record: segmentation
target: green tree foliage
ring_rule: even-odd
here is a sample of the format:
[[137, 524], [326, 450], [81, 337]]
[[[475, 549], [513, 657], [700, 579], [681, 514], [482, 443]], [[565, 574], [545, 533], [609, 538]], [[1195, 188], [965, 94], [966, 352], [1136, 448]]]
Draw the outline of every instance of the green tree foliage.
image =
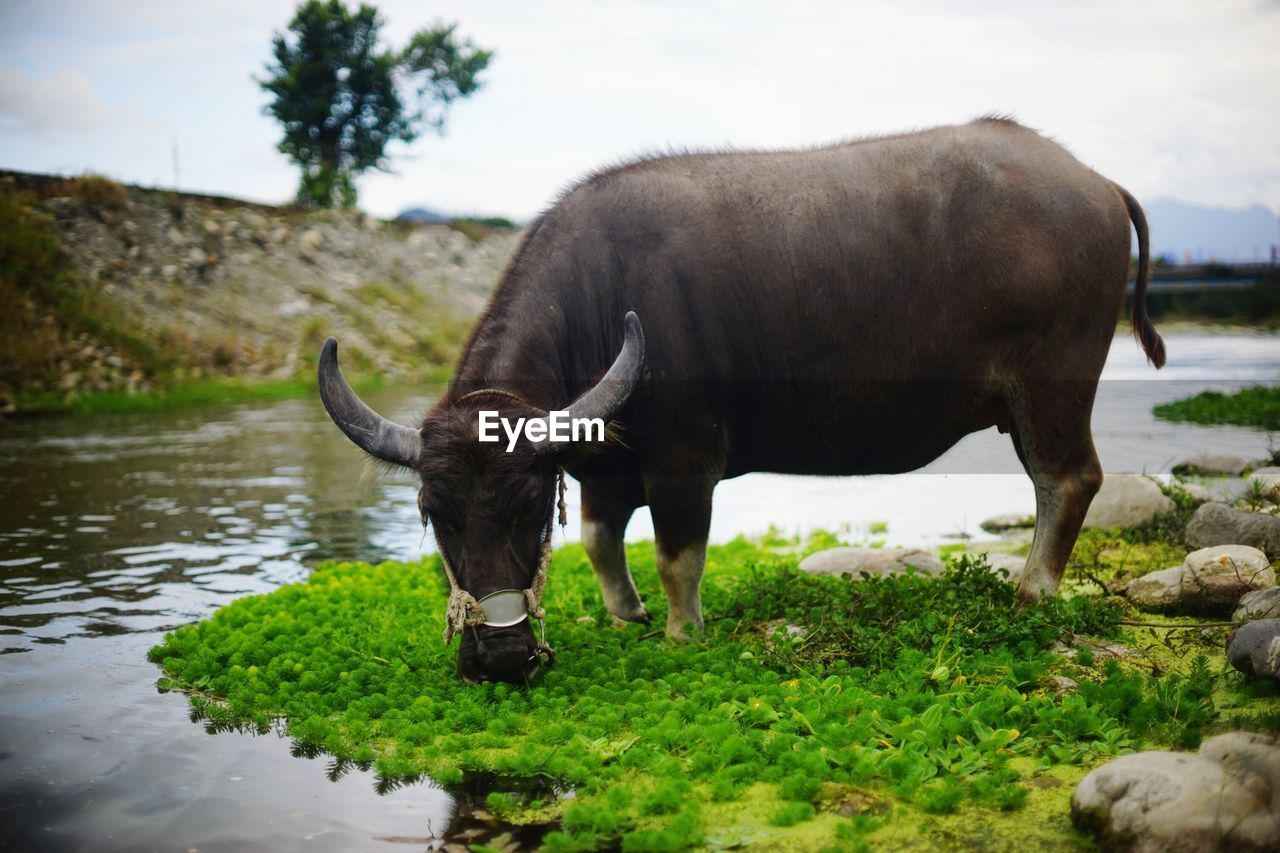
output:
[[370, 169], [388, 170], [387, 146], [394, 141], [410, 143], [428, 129], [443, 133], [448, 109], [454, 101], [472, 95], [482, 84], [479, 78], [493, 54], [456, 35], [456, 24], [437, 24], [415, 33], [402, 51], [380, 45], [381, 16], [374, 7], [362, 4], [353, 12], [340, 0], [309, 0], [298, 8], [285, 33], [277, 33], [273, 41], [273, 60], [258, 83], [273, 99], [263, 110], [281, 122], [285, 134], [277, 148], [301, 167], [298, 202], [321, 207], [353, 207], [357, 196], [354, 177]]

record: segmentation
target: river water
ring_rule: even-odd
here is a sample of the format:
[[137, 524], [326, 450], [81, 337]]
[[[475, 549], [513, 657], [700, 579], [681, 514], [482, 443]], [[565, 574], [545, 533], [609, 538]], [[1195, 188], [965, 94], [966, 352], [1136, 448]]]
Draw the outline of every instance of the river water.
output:
[[[446, 832], [455, 808], [449, 795], [425, 782], [379, 795], [370, 774], [355, 771], [330, 782], [325, 759], [293, 757], [288, 739], [231, 732], [211, 734], [188, 720], [185, 696], [156, 693], [157, 670], [144, 656], [166, 631], [200, 618], [237, 597], [302, 579], [322, 559], [412, 559], [431, 547], [417, 523], [413, 482], [377, 473], [328, 421], [316, 399], [187, 409], [171, 413], [41, 419], [0, 424], [0, 847], [22, 850], [422, 850]], [[980, 536], [979, 523], [993, 514], [1034, 511], [1034, 496], [1006, 437], [990, 430], [967, 438], [921, 472], [890, 477], [826, 478], [750, 475], [721, 484], [711, 533], [717, 541], [775, 526], [785, 532], [840, 528], [856, 539], [887, 522], [890, 544], [937, 545], [961, 535]], [[1164, 473], [1178, 460], [1207, 451], [1259, 458], [1268, 454], [1268, 436], [1255, 430], [1170, 424], [1152, 418], [1152, 405], [1204, 390], [1280, 381], [1280, 335], [1194, 332], [1166, 335], [1171, 363], [1159, 373], [1146, 366], [1136, 343], [1116, 338], [1093, 415], [1095, 440], [1106, 472]], [[376, 409], [406, 424], [419, 418], [437, 389], [370, 395]], [[647, 514], [640, 512], [627, 533], [632, 540], [653, 535]], [[569, 539], [577, 538], [576, 490], [571, 484]]]

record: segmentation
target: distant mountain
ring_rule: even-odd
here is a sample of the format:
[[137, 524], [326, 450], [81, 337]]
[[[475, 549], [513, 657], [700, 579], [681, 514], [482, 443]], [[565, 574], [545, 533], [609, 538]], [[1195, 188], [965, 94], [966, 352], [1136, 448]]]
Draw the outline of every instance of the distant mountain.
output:
[[401, 211], [396, 217], [396, 221], [405, 221], [429, 223], [447, 223], [453, 218], [437, 211], [420, 207], [412, 207]]
[[1165, 198], [1159, 198], [1142, 204], [1150, 226], [1152, 255], [1164, 256], [1176, 262], [1217, 260], [1232, 261], [1269, 260], [1272, 245], [1280, 244], [1280, 221], [1275, 212], [1260, 204], [1242, 209], [1214, 207]]

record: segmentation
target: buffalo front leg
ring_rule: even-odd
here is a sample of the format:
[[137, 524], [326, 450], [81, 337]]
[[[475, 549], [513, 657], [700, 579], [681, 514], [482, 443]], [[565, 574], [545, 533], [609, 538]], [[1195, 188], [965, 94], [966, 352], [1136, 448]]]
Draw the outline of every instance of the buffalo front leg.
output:
[[640, 598], [626, 560], [624, 541], [625, 529], [635, 508], [609, 498], [583, 483], [582, 488], [582, 542], [599, 583], [606, 608], [616, 619], [649, 624], [651, 619]]
[[1102, 472], [1091, 437], [1090, 420], [1096, 382], [1059, 380], [1046, 382], [1012, 402], [1014, 443], [1026, 471], [1034, 485], [1036, 497], [1036, 524], [1031, 550], [1019, 588], [1019, 596], [1025, 603], [1056, 592], [1088, 509], [1102, 481]]
[[700, 584], [705, 564], [714, 481], [696, 477], [663, 475], [646, 480], [646, 491], [654, 523], [657, 569], [668, 604], [666, 637], [679, 641], [690, 640], [690, 631], [697, 632], [703, 628], [700, 594]]

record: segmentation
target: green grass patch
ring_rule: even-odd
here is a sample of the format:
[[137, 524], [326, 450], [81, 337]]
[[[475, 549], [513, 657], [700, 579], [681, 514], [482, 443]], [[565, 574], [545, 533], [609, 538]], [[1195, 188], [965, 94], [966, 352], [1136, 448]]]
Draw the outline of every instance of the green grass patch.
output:
[[[455, 789], [487, 779], [493, 791], [484, 802], [513, 824], [546, 823], [546, 849], [678, 850], [701, 845], [788, 849], [890, 845], [945, 849], [969, 841], [1011, 847], [1034, 835], [1038, 843], [1077, 844], [1065, 816], [1072, 782], [1101, 760], [1146, 746], [1192, 746], [1218, 722], [1220, 696], [1242, 712], [1280, 712], [1275, 696], [1242, 696], [1238, 678], [1190, 650], [1157, 672], [1138, 664], [1056, 657], [1044, 649], [1054, 641], [1124, 642], [1120, 606], [1108, 599], [1079, 596], [1017, 608], [1013, 589], [972, 558], [960, 556], [941, 579], [908, 576], [860, 581], [803, 575], [770, 544], [740, 540], [711, 548], [703, 590], [709, 626], [701, 643], [671, 645], [640, 626], [613, 628], [580, 545], [557, 549], [545, 603], [557, 664], [532, 686], [461, 685], [454, 671], [456, 648], [441, 644], [446, 588], [438, 562], [324, 564], [307, 581], [231, 603], [206, 620], [170, 633], [149, 655], [166, 672], [160, 686], [190, 691], [193, 717], [213, 728], [246, 726], [264, 731], [279, 719], [300, 748], [374, 769], [383, 785], [424, 775]], [[657, 625], [666, 619], [650, 543], [628, 546], [628, 556]], [[1063, 696], [1052, 690], [1052, 675], [1067, 674], [1082, 686]], [[519, 781], [541, 780], [540, 794], [527, 795]]]
[[1265, 386], [1259, 385], [1245, 388], [1230, 394], [1213, 391], [1206, 391], [1191, 397], [1155, 406], [1153, 411], [1156, 417], [1172, 421], [1254, 427], [1269, 430], [1280, 430], [1280, 385]]
[[[238, 402], [267, 401], [303, 397], [317, 394], [315, 381], [308, 379], [255, 380], [233, 377], [211, 377], [155, 388], [145, 392], [132, 393], [124, 390], [94, 392], [68, 398], [66, 394], [19, 392], [17, 396], [18, 410], [25, 415], [74, 414], [103, 414], [167, 410], [190, 406]], [[375, 382], [360, 383], [365, 390], [380, 386]]]

